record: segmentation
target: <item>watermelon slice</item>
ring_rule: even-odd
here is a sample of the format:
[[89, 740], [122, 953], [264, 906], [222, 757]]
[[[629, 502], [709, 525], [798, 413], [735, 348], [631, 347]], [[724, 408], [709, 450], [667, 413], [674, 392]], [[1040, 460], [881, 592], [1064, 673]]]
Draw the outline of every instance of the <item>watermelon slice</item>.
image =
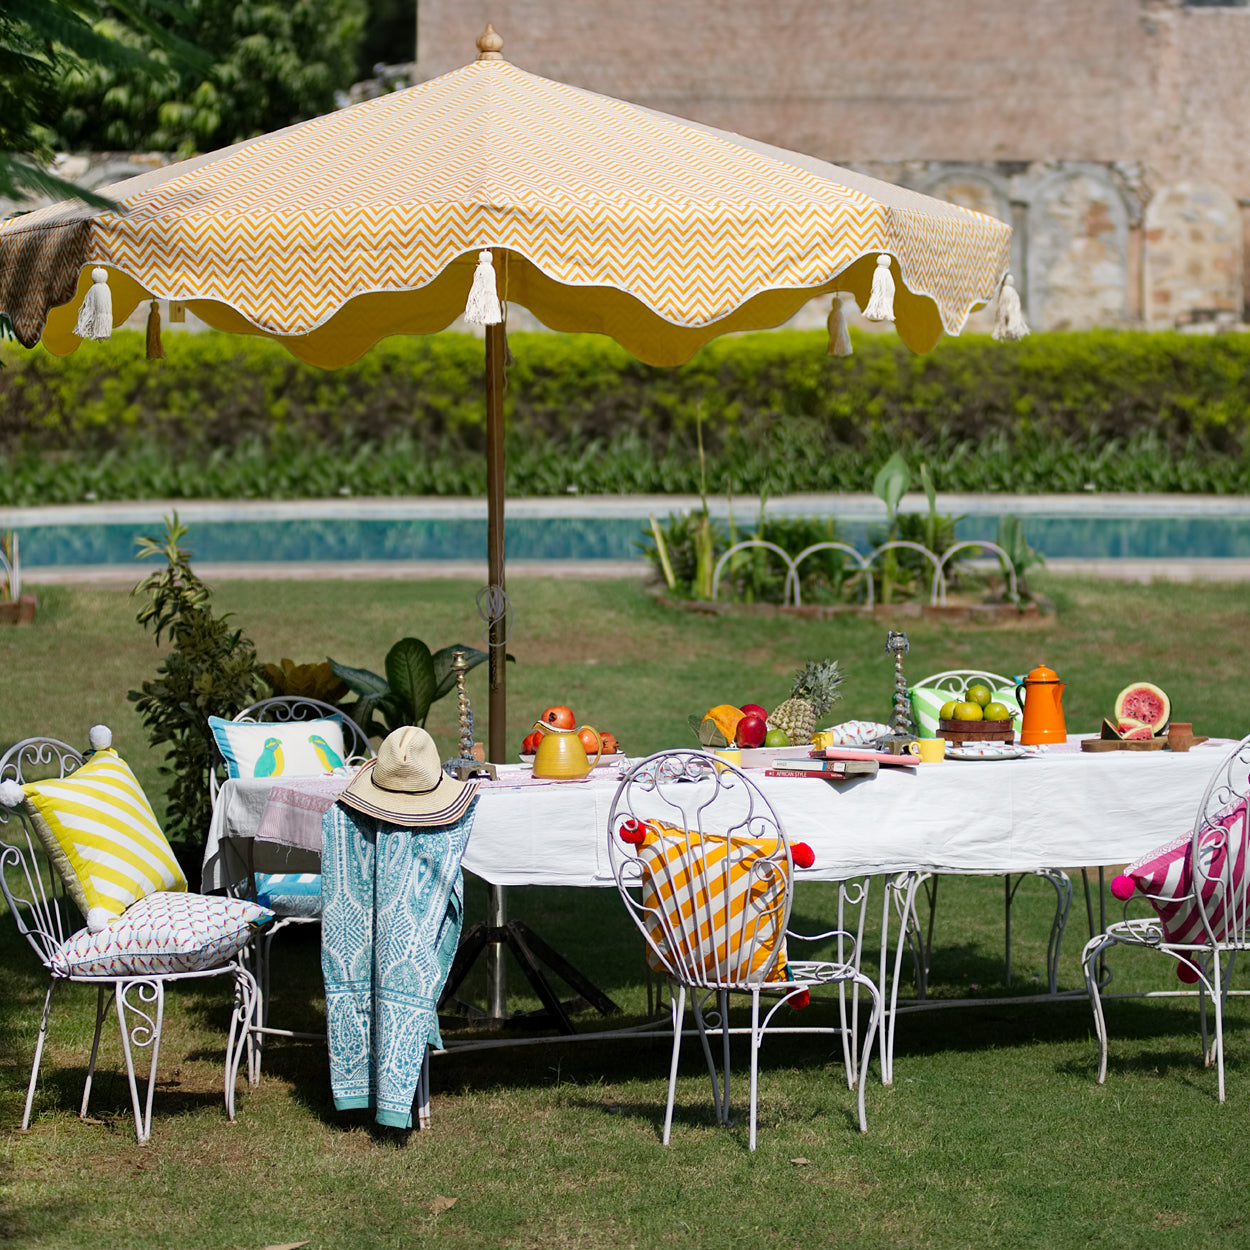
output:
[[1124, 688], [1117, 697], [1115, 703], [1115, 715], [1118, 721], [1132, 720], [1148, 726], [1152, 735], [1157, 735], [1165, 729], [1170, 718], [1170, 700], [1164, 691], [1151, 683], [1137, 682]]

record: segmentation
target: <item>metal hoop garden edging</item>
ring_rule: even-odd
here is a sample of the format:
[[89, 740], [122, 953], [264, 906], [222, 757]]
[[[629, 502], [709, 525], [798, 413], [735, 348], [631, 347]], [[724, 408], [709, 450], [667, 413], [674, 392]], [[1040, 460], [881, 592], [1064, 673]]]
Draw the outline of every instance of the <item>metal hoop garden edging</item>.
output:
[[[963, 540], [952, 545], [940, 557], [922, 544], [907, 540], [893, 540], [877, 547], [866, 557], [853, 547], [843, 542], [828, 541], [810, 545], [793, 558], [776, 543], [761, 539], [748, 539], [735, 544], [718, 559], [713, 572], [711, 599], [717, 601], [721, 572], [732, 556], [746, 548], [761, 547], [776, 553], [787, 565], [782, 606], [802, 607], [798, 565], [810, 555], [823, 550], [839, 550], [853, 557], [859, 566], [854, 572], [867, 572], [882, 554], [888, 550], [902, 548], [916, 550], [926, 557], [934, 568], [929, 601], [934, 606], [946, 606], [946, 565], [957, 551], [969, 548], [988, 549], [999, 555], [1007, 571], [1010, 598], [1015, 601], [1017, 594], [1017, 577], [1012, 559], [1000, 545], [986, 540]], [[866, 580], [866, 608], [874, 607], [874, 589], [871, 577]]]

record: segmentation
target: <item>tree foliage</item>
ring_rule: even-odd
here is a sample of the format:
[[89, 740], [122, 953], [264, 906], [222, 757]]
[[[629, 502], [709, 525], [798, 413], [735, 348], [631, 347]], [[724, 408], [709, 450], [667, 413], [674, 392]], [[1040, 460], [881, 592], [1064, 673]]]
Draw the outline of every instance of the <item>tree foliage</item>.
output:
[[128, 693], [147, 730], [152, 747], [165, 746], [165, 762], [160, 771], [173, 777], [168, 797], [167, 826], [170, 832], [191, 843], [201, 843], [211, 820], [209, 777], [219, 758], [207, 719], [211, 715], [230, 718], [256, 698], [261, 675], [253, 643], [238, 629], [231, 627], [228, 615], [215, 615], [209, 590], [191, 569], [190, 553], [180, 545], [187, 532], [175, 514], [167, 519], [164, 537], [140, 539], [137, 558], [158, 557], [166, 564], [147, 578], [133, 592], [143, 600], [136, 620], [151, 632], [158, 646], [164, 638], [174, 648], [157, 667], [157, 678]]
[[365, 0], [294, 0], [286, 4], [255, 0], [184, 0], [176, 16], [161, 14], [163, 28], [203, 51], [209, 63], [198, 66], [178, 62], [144, 30], [106, 19], [97, 29], [161, 66], [157, 74], [137, 66], [101, 62], [82, 63], [63, 76], [59, 84], [59, 114], [54, 133], [59, 146], [73, 150], [155, 150], [185, 153], [208, 151], [327, 112], [335, 106], [335, 91], [349, 86], [355, 75], [365, 16]]
[[46, 167], [58, 142], [55, 121], [61, 109], [61, 83], [70, 75], [85, 75], [94, 67], [102, 72], [159, 76], [178, 66], [185, 72], [203, 72], [209, 63], [173, 29], [180, 11], [173, 0], [8, 0], [0, 10], [0, 197], [16, 199], [29, 195], [79, 199], [99, 207], [110, 207], [110, 202], [54, 175]]

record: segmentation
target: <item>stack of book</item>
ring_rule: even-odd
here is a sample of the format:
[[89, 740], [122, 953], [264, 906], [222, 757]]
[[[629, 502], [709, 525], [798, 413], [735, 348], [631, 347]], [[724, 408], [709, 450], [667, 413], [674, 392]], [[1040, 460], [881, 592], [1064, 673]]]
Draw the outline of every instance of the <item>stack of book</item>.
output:
[[765, 770], [765, 777], [806, 777], [824, 780], [833, 783], [853, 777], [876, 777], [880, 765], [875, 758], [853, 759], [789, 758], [775, 760], [772, 766]]

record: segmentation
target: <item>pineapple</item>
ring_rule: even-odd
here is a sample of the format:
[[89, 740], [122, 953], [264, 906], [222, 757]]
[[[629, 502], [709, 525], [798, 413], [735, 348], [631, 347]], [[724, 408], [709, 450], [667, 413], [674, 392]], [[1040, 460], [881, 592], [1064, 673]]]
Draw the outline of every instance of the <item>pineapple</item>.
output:
[[827, 660], [820, 662], [808, 661], [803, 669], [796, 672], [790, 699], [782, 703], [769, 715], [769, 727], [784, 730], [793, 745], [809, 744], [818, 722], [840, 697], [840, 689], [843, 679], [837, 661]]

